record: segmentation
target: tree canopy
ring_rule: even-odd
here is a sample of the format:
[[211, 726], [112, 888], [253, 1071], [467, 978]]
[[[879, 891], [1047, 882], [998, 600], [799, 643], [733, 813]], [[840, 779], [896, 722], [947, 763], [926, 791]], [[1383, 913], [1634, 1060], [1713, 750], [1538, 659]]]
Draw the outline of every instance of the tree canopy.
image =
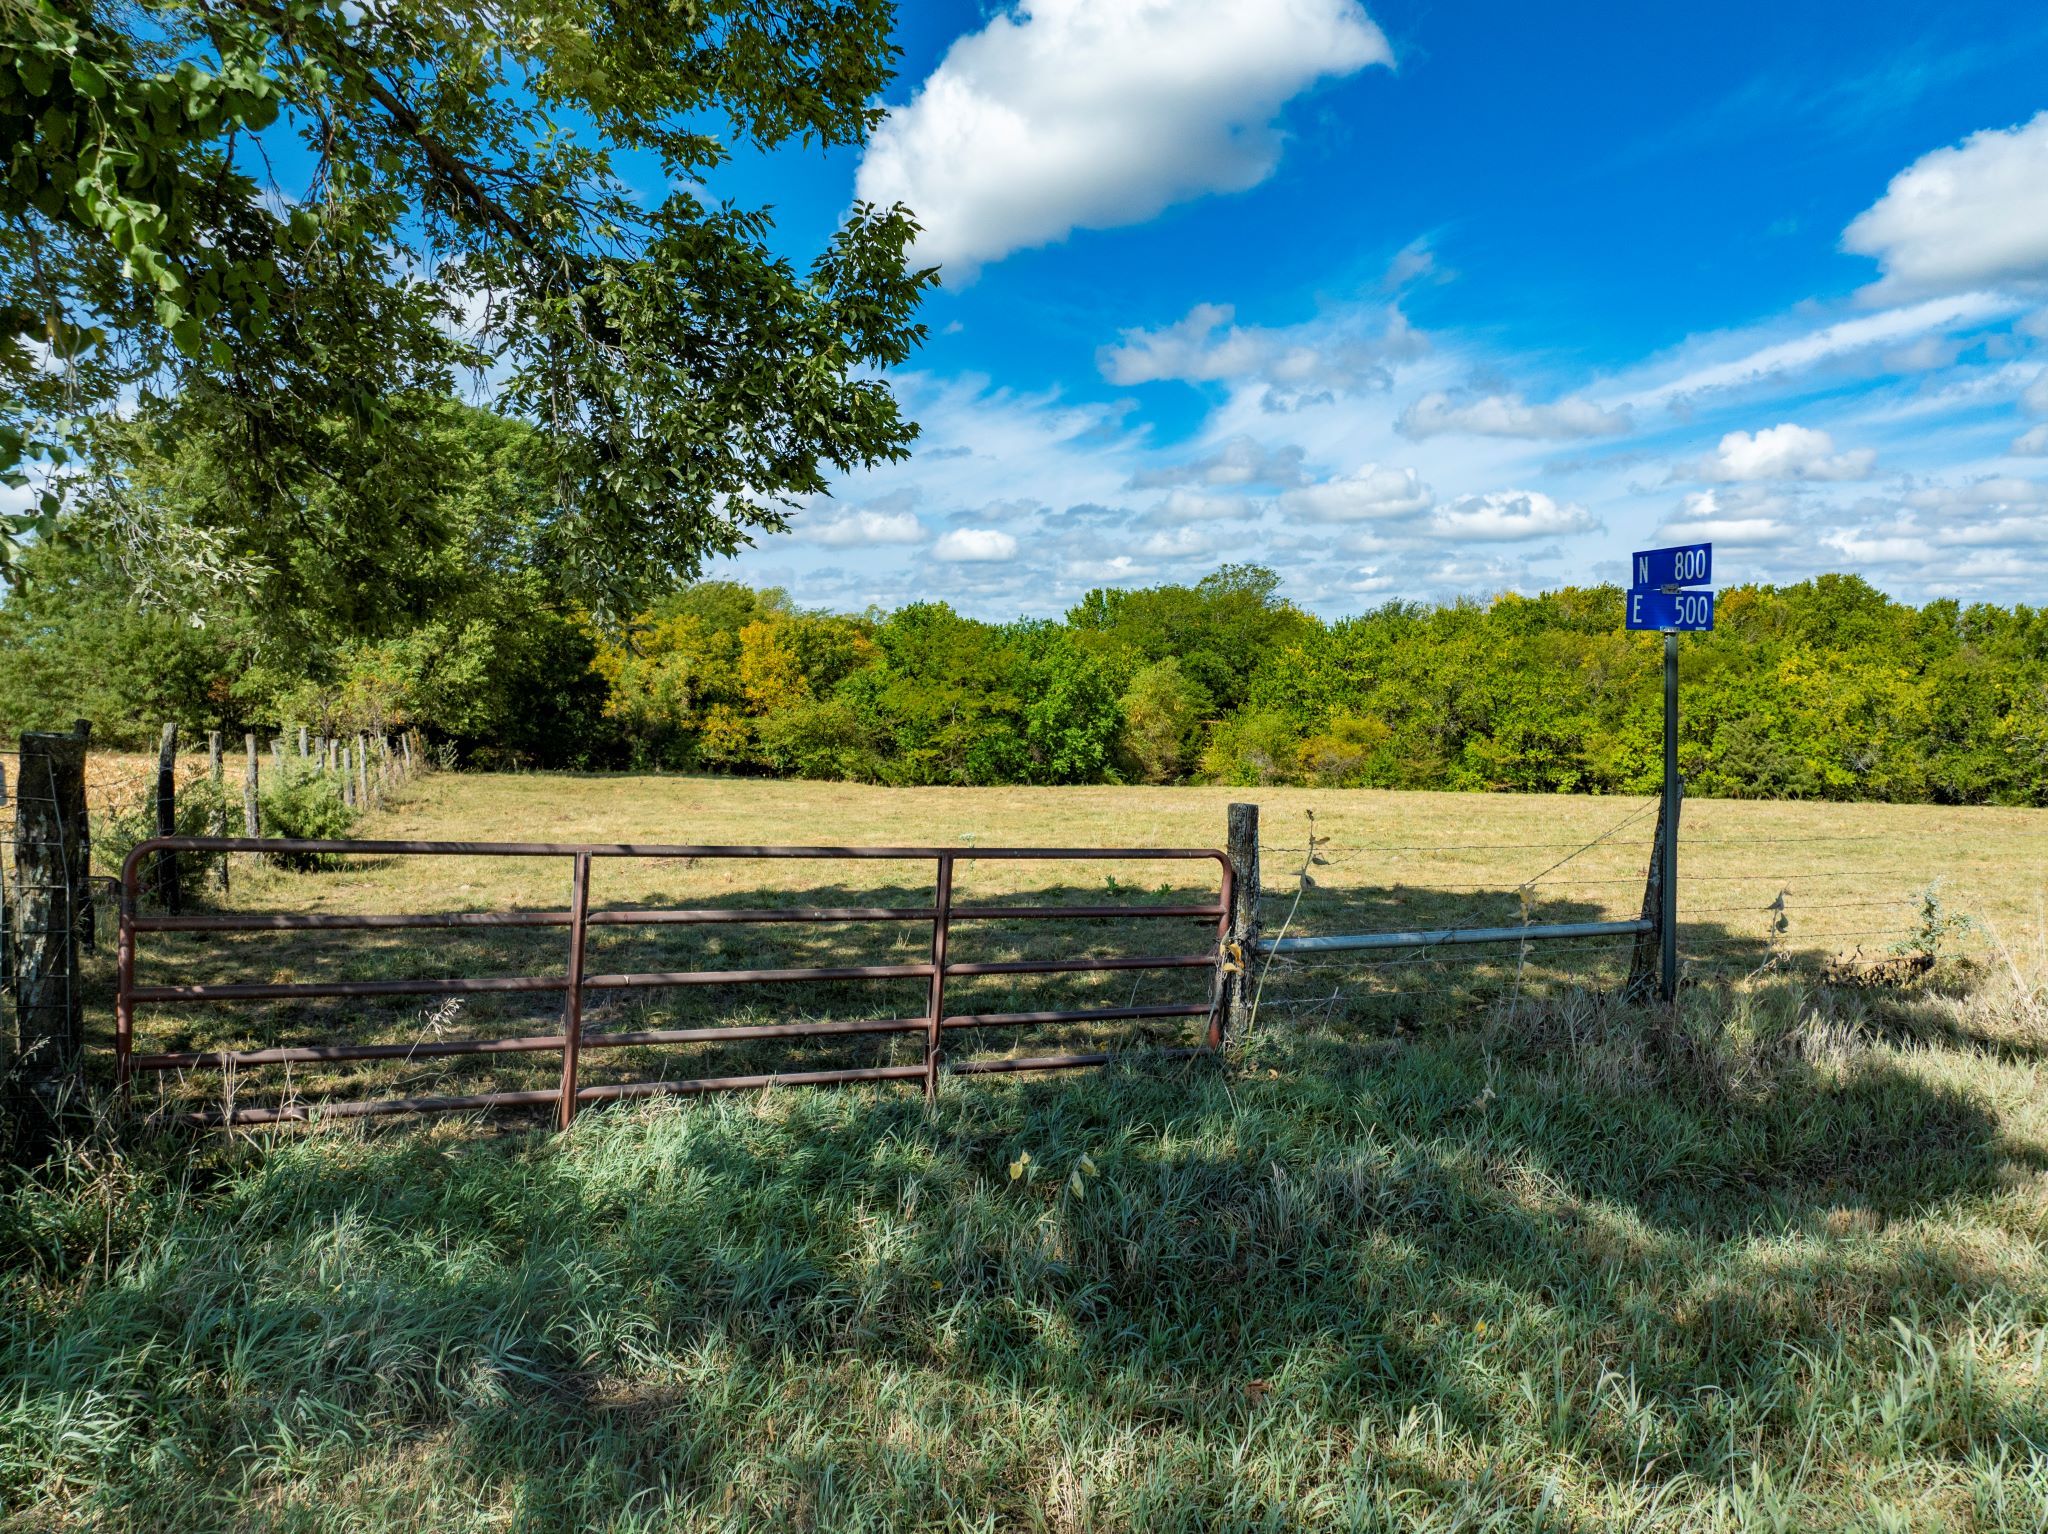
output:
[[[203, 505], [131, 496], [120, 475], [92, 472], [81, 531], [137, 565], [170, 549], [189, 571], [292, 585], [302, 605], [321, 591], [348, 543], [376, 547], [410, 514], [404, 496], [363, 494], [403, 465], [411, 502], [449, 462], [431, 457], [446, 400], [466, 371], [488, 372], [493, 410], [531, 422], [542, 503], [532, 532], [535, 557], [562, 590], [598, 613], [628, 614], [825, 487], [828, 472], [902, 456], [915, 433], [876, 371], [905, 359], [924, 334], [913, 316], [933, 273], [908, 270], [909, 210], [860, 205], [804, 270], [771, 247], [768, 215], [715, 200], [710, 187], [734, 146], [831, 148], [863, 141], [894, 63], [890, 0], [699, 0], [643, 7], [614, 0], [362, 0], [5, 0], [0, 14], [0, 473], [20, 488], [38, 465], [98, 469], [94, 433], [118, 407], [151, 406], [158, 426], [233, 468]], [[15, 564], [23, 538], [58, 535], [62, 477], [0, 532], [0, 567]]]
[[[783, 593], [717, 580], [674, 586], [616, 628], [596, 625], [529, 556], [547, 513], [535, 429], [448, 405], [430, 432], [457, 469], [382, 570], [354, 575], [388, 595], [353, 629], [245, 596], [200, 626], [133, 605], [121, 565], [106, 550], [66, 543], [30, 550], [31, 581], [0, 603], [0, 725], [43, 727], [91, 717], [99, 738], [142, 744], [169, 718], [193, 730], [421, 728], [470, 763], [760, 773], [912, 784], [1183, 782], [1614, 793], [1651, 792], [1660, 772], [1661, 642], [1622, 630], [1622, 592], [1607, 586], [1435, 606], [1397, 602], [1329, 623], [1286, 602], [1271, 570], [1230, 566], [1194, 584], [1091, 593], [1061, 621], [982, 622], [935, 601], [855, 614], [803, 610]], [[1897, 603], [1852, 575], [1722, 592], [1715, 632], [1684, 640], [1681, 768], [1693, 793], [1730, 796], [2048, 804], [2048, 613], [2029, 608]], [[139, 421], [131, 439], [151, 448], [124, 471], [147, 493], [199, 493], [204, 473]]]

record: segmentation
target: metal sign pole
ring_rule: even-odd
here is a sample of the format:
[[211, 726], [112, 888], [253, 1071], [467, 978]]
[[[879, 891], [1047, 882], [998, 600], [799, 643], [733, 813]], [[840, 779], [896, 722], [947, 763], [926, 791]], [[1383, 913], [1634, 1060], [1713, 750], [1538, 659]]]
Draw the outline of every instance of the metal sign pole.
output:
[[1682, 792], [1678, 771], [1678, 633], [1712, 631], [1715, 592], [1703, 589], [1713, 578], [1712, 544], [1701, 543], [1638, 551], [1630, 556], [1632, 584], [1624, 594], [1624, 627], [1631, 631], [1661, 631], [1664, 636], [1664, 741], [1661, 828], [1658, 868], [1659, 996], [1668, 1003], [1675, 1000], [1678, 978], [1677, 933], [1677, 841]]
[[1663, 1001], [1675, 1000], [1677, 981], [1677, 851], [1680, 797], [1677, 757], [1678, 721], [1678, 636], [1674, 631], [1664, 634], [1663, 818], [1665, 833], [1662, 845], [1660, 932], [1661, 945], [1659, 994]]

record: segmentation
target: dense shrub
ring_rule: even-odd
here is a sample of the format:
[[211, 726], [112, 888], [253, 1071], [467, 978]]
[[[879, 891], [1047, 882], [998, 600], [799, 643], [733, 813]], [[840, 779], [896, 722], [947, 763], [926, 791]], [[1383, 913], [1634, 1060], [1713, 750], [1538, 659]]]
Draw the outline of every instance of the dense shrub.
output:
[[[333, 840], [347, 838], [357, 822], [357, 812], [344, 803], [337, 778], [290, 759], [282, 772], [266, 775], [260, 797], [261, 825], [266, 836], [286, 840]], [[304, 869], [320, 866], [325, 860], [318, 854], [277, 854], [284, 865]]]

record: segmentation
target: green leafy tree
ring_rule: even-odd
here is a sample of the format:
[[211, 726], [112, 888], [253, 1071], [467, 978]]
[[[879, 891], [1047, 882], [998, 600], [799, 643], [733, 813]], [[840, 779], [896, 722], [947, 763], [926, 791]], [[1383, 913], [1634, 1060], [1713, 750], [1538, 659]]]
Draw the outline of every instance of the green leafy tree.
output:
[[1180, 778], [1196, 752], [1202, 725], [1214, 705], [1206, 689], [1187, 675], [1178, 657], [1167, 656], [1139, 668], [1120, 698], [1122, 729], [1117, 748], [1118, 765], [1128, 778], [1146, 783], [1168, 783]]
[[[215, 512], [247, 554], [281, 569], [320, 487], [367, 485], [468, 366], [491, 362], [503, 377], [496, 408], [536, 423], [550, 494], [539, 538], [565, 591], [618, 615], [761, 530], [780, 529], [794, 503], [825, 488], [828, 472], [902, 456], [914, 434], [876, 370], [903, 361], [923, 335], [912, 316], [934, 273], [908, 270], [909, 211], [859, 206], [803, 271], [770, 246], [767, 215], [715, 201], [709, 191], [735, 140], [757, 149], [857, 146], [875, 126], [894, 59], [888, 0], [727, 0], [615, 10], [567, 0], [522, 0], [489, 9], [461, 0], [359, 6], [335, 0], [155, 0], [147, 6], [10, 0], [0, 10], [0, 264], [0, 474], [70, 455], [82, 416], [105, 412], [127, 390], [158, 400], [237, 472]], [[49, 496], [0, 545], [59, 530]], [[621, 173], [628, 155], [662, 178], [669, 190], [646, 200]], [[343, 499], [326, 512], [361, 532], [362, 504]]]

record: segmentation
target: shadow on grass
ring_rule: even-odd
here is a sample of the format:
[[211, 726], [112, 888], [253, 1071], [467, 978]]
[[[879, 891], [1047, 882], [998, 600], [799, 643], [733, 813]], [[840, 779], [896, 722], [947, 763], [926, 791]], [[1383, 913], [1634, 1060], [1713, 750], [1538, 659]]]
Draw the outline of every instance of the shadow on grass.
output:
[[[288, 1526], [337, 1526], [381, 1495], [414, 1510], [447, 1498], [445, 1525], [618, 1526], [628, 1511], [708, 1527], [1260, 1527], [1336, 1521], [1355, 1496], [1534, 1511], [1559, 1468], [1572, 1465], [1581, 1526], [1656, 1494], [1683, 1504], [1753, 1472], [1855, 1502], [1859, 1477], [1881, 1466], [1890, 1489], [1951, 1483], [1980, 1451], [2048, 1438], [2039, 1396], [1976, 1357], [1986, 1333], [2048, 1321], [2043, 1292], [1988, 1265], [1960, 1225], [1988, 1222], [2002, 1189], [2043, 1169], [2041, 1147], [2011, 1141], [1985, 1106], [1871, 1051], [1846, 1063], [1781, 1054], [1742, 1094], [1706, 1089], [1617, 1050], [1651, 1020], [1613, 1008], [1588, 1063], [1536, 1029], [1511, 1050], [1483, 1030], [1431, 1031], [1389, 1050], [1340, 1027], [1264, 1030], [1234, 1061], [1139, 1065], [1088, 1076], [949, 1083], [935, 1110], [902, 1093], [797, 1091], [589, 1115], [571, 1136], [479, 1140], [445, 1130], [279, 1136], [264, 1155], [209, 1142], [230, 1167], [212, 1194], [146, 1234], [69, 1310], [23, 1316], [1, 1342], [24, 1405], [5, 1427], [13, 1467], [64, 1457], [67, 1496], [113, 1525], [216, 1528], [258, 1501]], [[103, 1403], [91, 1455], [53, 1428], [84, 1398]]]

